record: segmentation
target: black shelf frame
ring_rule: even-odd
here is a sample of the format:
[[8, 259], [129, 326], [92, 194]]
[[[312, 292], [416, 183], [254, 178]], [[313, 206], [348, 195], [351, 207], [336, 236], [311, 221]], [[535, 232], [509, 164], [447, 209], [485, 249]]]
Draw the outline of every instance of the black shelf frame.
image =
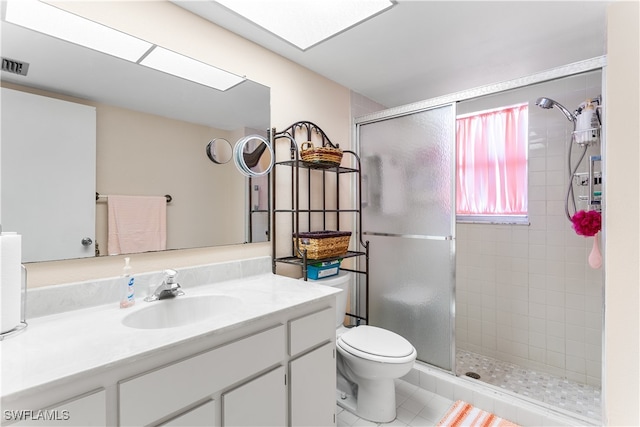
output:
[[[304, 137], [301, 142], [312, 141], [312, 136], [320, 140], [324, 147], [340, 148], [337, 144], [333, 144], [322, 130], [312, 122], [301, 121], [293, 124], [281, 132], [276, 132], [275, 128], [271, 130], [275, 160], [271, 175], [271, 212], [272, 271], [276, 275], [278, 263], [300, 266], [302, 270], [302, 277], [307, 281], [309, 264], [349, 258], [364, 257], [364, 262], [358, 260], [356, 269], [344, 268], [340, 269], [364, 276], [364, 287], [361, 280], [356, 282], [356, 295], [359, 302], [362, 290], [365, 294], [364, 315], [346, 313], [356, 319], [356, 326], [369, 318], [369, 241], [364, 241], [362, 233], [362, 179], [360, 158], [354, 151], [343, 150], [343, 156], [351, 156], [356, 167], [332, 166], [301, 161], [296, 137]], [[281, 214], [291, 216], [291, 229], [295, 235], [302, 231], [311, 231], [312, 215], [321, 216], [323, 229], [327, 229], [328, 214], [335, 218], [336, 230], [341, 230], [340, 218], [343, 213], [356, 214], [357, 232], [352, 235], [361, 250], [351, 250], [339, 256], [316, 260], [309, 260], [305, 249], [299, 248], [298, 239], [289, 238], [291, 245], [289, 253], [285, 256], [277, 256], [277, 226], [276, 215]], [[358, 202], [356, 208], [342, 209], [340, 205], [340, 176], [356, 174]], [[278, 208], [277, 178], [279, 169], [290, 169], [291, 188], [290, 193], [291, 207], [286, 209]], [[318, 180], [322, 183], [322, 208], [311, 208], [312, 183]], [[289, 140], [289, 159], [277, 161], [277, 147], [282, 140]], [[328, 186], [327, 179], [329, 174], [335, 174], [335, 196], [330, 196], [336, 208], [328, 208]], [[306, 193], [302, 191], [300, 180], [301, 173], [306, 175]], [[304, 196], [307, 208], [300, 208], [300, 202]], [[307, 217], [306, 222], [301, 220], [301, 213]]]

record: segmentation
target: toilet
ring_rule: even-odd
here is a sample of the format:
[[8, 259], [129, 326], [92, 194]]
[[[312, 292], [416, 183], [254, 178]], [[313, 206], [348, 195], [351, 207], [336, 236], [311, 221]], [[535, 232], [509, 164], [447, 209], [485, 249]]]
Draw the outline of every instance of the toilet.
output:
[[336, 314], [336, 345], [338, 354], [337, 361], [337, 403], [359, 417], [374, 422], [392, 422], [396, 417], [395, 380], [405, 375], [412, 369], [417, 353], [414, 347], [406, 339], [395, 333], [375, 326], [363, 325], [351, 328], [343, 326], [352, 274], [343, 270], [338, 276], [313, 281], [313, 283], [340, 288], [344, 291], [337, 295]]

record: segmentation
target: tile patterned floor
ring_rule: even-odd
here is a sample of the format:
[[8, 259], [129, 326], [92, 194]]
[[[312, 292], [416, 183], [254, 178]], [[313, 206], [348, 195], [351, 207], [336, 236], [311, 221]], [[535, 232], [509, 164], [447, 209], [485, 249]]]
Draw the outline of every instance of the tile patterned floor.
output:
[[574, 382], [541, 372], [525, 369], [514, 364], [505, 362], [463, 350], [456, 350], [456, 375], [461, 376], [471, 371], [480, 375], [482, 381], [530, 398], [541, 401], [558, 408], [590, 418], [599, 420], [601, 416], [601, 392], [600, 388]]
[[396, 380], [396, 393], [397, 419], [390, 423], [375, 423], [362, 419], [338, 406], [336, 407], [337, 419], [337, 427], [343, 427], [352, 426], [356, 427], [365, 426], [388, 426], [411, 427], [434, 427], [438, 422], [446, 413], [453, 402], [434, 393], [427, 391], [402, 380]]

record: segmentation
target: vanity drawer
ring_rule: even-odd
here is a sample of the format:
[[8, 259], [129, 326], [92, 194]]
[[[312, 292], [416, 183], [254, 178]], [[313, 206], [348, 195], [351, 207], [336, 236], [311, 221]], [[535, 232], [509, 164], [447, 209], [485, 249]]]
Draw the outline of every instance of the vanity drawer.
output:
[[119, 385], [119, 416], [121, 425], [146, 425], [206, 398], [227, 387], [276, 364], [281, 363], [285, 356], [285, 327], [281, 325], [176, 363], [130, 379], [121, 381]]
[[[106, 413], [106, 391], [102, 388], [78, 397], [58, 404], [42, 411], [33, 411], [32, 416], [36, 415], [42, 418], [24, 420], [11, 425], [16, 427], [35, 426], [64, 426], [68, 427], [75, 426], [87, 427], [94, 426], [107, 426]], [[14, 415], [13, 411], [10, 413], [3, 413], [5, 421], [9, 415]]]
[[335, 319], [336, 315], [333, 306], [303, 317], [289, 321], [289, 328], [290, 337], [289, 346], [289, 355], [294, 356], [302, 352], [326, 341], [335, 340]]

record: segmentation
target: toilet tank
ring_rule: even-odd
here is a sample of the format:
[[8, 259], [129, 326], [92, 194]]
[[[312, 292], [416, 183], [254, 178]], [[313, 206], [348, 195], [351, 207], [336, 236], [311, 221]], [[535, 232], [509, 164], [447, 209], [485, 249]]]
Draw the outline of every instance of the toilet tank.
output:
[[336, 328], [337, 328], [343, 325], [346, 312], [348, 298], [351, 278], [351, 273], [346, 271], [341, 271], [338, 275], [327, 278], [316, 280], [309, 280], [315, 284], [316, 284], [334, 287], [341, 289], [344, 291], [337, 295], [336, 308]]

